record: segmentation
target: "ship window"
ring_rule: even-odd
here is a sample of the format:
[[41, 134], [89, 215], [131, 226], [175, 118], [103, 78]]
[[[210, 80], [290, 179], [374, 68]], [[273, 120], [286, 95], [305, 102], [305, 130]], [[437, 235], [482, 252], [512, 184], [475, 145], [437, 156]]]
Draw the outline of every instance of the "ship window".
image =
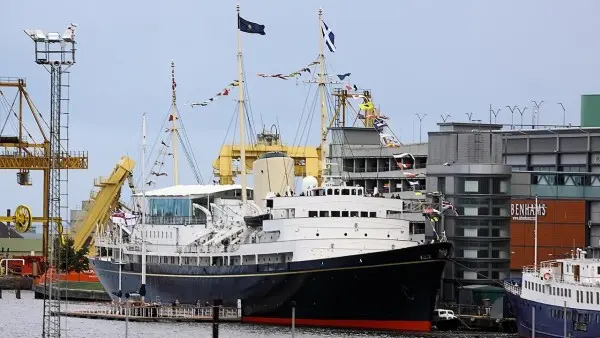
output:
[[600, 293], [598, 292], [596, 292], [596, 304], [600, 304]]
[[340, 217], [340, 211], [331, 211], [331, 217]]
[[368, 217], [368, 212], [364, 211], [361, 211], [361, 217]]
[[348, 217], [349, 213], [348, 211], [342, 211], [342, 217]]
[[334, 195], [340, 195], [340, 189], [334, 189]]
[[342, 195], [350, 195], [350, 193], [349, 189], [342, 189]]
[[351, 217], [358, 217], [359, 213], [358, 211], [351, 211], [350, 214]]
[[329, 211], [320, 211], [319, 213], [319, 217], [329, 217]]
[[571, 290], [569, 289], [565, 290], [568, 292], [568, 297], [571, 297]]
[[308, 217], [317, 217], [318, 213], [317, 215], [317, 211], [309, 211], [308, 213]]
[[356, 195], [356, 189], [351, 189], [351, 195]]
[[599, 274], [600, 276], [600, 266], [598, 266], [597, 269], [597, 274]]
[[327, 195], [332, 195], [332, 189], [327, 189]]
[[577, 290], [576, 295], [576, 301], [579, 302], [579, 293]]
[[375, 212], [369, 212], [369, 217], [373, 218], [377, 217], [377, 213]]

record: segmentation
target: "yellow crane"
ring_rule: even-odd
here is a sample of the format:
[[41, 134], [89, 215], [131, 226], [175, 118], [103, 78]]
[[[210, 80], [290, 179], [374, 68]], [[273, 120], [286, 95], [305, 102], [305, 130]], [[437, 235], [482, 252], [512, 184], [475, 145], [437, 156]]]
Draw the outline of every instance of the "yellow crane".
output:
[[[18, 90], [13, 102], [18, 101], [16, 110], [10, 105], [8, 113], [18, 121], [18, 128], [17, 135], [6, 136], [0, 135], [0, 169], [7, 169], [18, 170], [17, 177], [17, 184], [24, 186], [31, 185], [30, 170], [41, 170], [43, 174], [43, 206], [42, 217], [32, 217], [32, 222], [43, 222], [43, 254], [47, 257], [48, 225], [49, 221], [61, 222], [60, 219], [48, 220], [48, 204], [49, 206], [48, 194], [50, 182], [50, 143], [46, 131], [48, 127], [35, 106], [26, 89], [26, 81], [21, 78], [0, 78], [0, 98], [8, 102], [2, 88], [12, 88]], [[60, 169], [88, 169], [88, 154], [83, 151], [77, 152], [63, 151], [58, 161]], [[32, 131], [27, 129], [23, 122], [23, 118], [25, 105], [24, 100], [37, 126], [41, 139], [38, 143], [33, 141]], [[0, 218], [0, 221], [14, 221], [13, 217]], [[24, 206], [18, 212], [25, 213]], [[30, 215], [30, 209], [26, 208]]]

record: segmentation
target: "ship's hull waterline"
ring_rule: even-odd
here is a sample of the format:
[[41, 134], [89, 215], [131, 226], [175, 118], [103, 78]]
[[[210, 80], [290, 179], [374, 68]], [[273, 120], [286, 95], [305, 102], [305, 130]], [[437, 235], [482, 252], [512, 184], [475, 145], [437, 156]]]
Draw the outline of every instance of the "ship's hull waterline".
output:
[[[448, 242], [422, 245], [400, 249], [364, 254], [316, 260], [275, 264], [220, 266], [198, 266], [167, 264], [147, 264], [146, 300], [177, 301], [184, 304], [206, 303], [218, 298], [226, 305], [234, 306], [241, 299], [243, 322], [286, 325], [291, 324], [292, 302], [295, 302], [296, 325], [305, 326], [335, 327], [411, 331], [430, 331], [432, 313], [446, 260], [453, 247]], [[91, 263], [105, 289], [111, 294], [119, 291], [119, 265], [93, 257]], [[137, 263], [122, 264], [122, 293], [139, 291], [141, 282], [141, 265]]]

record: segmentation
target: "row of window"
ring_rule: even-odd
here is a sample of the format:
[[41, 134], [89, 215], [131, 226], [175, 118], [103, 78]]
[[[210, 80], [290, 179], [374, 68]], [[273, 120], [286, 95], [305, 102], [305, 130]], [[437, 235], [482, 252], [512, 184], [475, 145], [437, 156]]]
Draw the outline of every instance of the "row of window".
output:
[[368, 217], [373, 218], [377, 217], [377, 212], [357, 211], [334, 211], [323, 210], [319, 211], [308, 211], [308, 217], [364, 217], [364, 218]]
[[[594, 292], [589, 291], [585, 291], [585, 302], [584, 299], [584, 291], [576, 291], [577, 298], [577, 302], [579, 303], [594, 304]], [[595, 292], [596, 296], [596, 305], [600, 304], [600, 292]]]
[[173, 233], [169, 231], [170, 232], [162, 231], [145, 231], [145, 234], [144, 234], [146, 238], [165, 239], [165, 238], [170, 239], [174, 238], [173, 237]]
[[508, 229], [504, 229], [494, 228], [491, 229], [487, 228], [464, 228], [458, 227], [454, 229], [457, 236], [470, 237], [509, 237], [508, 233]]
[[491, 250], [491, 256], [490, 254], [490, 250], [486, 249], [481, 250], [469, 249], [458, 249], [457, 252], [456, 257], [469, 258], [469, 259], [484, 258], [508, 259], [508, 251], [504, 250]]
[[[557, 296], [570, 298], [571, 296], [571, 289], [556, 287], [551, 287], [550, 290], [550, 294], [553, 295]], [[546, 290], [545, 285], [528, 281], [525, 281], [524, 286], [524, 288], [534, 291], [543, 293], [544, 295]]]

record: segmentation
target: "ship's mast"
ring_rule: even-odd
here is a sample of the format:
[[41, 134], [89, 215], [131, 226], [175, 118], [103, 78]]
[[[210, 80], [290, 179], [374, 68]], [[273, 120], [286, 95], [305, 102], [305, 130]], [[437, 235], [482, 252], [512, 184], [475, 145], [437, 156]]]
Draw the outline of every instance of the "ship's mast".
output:
[[173, 165], [174, 185], [178, 185], [178, 125], [177, 127], [178, 113], [176, 103], [176, 95], [175, 68], [174, 62], [172, 59], [171, 63], [172, 77], [172, 101], [171, 114], [169, 118], [172, 120], [172, 134], [173, 156]]
[[[238, 97], [239, 113], [240, 139], [240, 160], [241, 182], [242, 201], [244, 204], [247, 200], [246, 185], [246, 169], [245, 165], [246, 161], [245, 148], [245, 126], [244, 97], [244, 87], [243, 74], [242, 59], [241, 36], [241, 32], [238, 26], [237, 35], [238, 52], [237, 56], [238, 66], [238, 80], [239, 84], [238, 89], [239, 99]], [[239, 20], [240, 10], [239, 4], [236, 6], [237, 10], [236, 20]]]
[[[140, 230], [141, 232], [142, 243], [141, 270], [141, 278], [142, 278], [140, 290], [140, 296], [142, 297], [142, 301], [144, 301], [145, 294], [146, 276], [146, 250], [145, 231], [143, 227], [145, 227], [146, 201], [146, 197], [144, 184], [142, 184], [142, 200], [140, 204], [141, 206], [141, 222], [142, 228]], [[146, 113], [143, 114], [142, 133], [142, 158], [141, 163], [142, 177], [145, 177], [146, 146], [147, 145], [146, 138]]]
[[538, 270], [537, 264], [538, 252], [538, 214], [539, 212], [538, 197], [536, 194], [535, 199], [535, 209], [534, 230], [534, 271]]
[[325, 76], [324, 53], [324, 41], [322, 17], [322, 8], [319, 8], [318, 13], [319, 52], [318, 59], [320, 67], [318, 81], [319, 85], [321, 108], [321, 118], [320, 131], [321, 129], [320, 137], [321, 135], [320, 145], [321, 151], [320, 155], [321, 171], [321, 186], [323, 183], [323, 178], [326, 173], [327, 166], [326, 159], [327, 124], [328, 123], [327, 116], [326, 95], [326, 90], [325, 86], [326, 82]]

